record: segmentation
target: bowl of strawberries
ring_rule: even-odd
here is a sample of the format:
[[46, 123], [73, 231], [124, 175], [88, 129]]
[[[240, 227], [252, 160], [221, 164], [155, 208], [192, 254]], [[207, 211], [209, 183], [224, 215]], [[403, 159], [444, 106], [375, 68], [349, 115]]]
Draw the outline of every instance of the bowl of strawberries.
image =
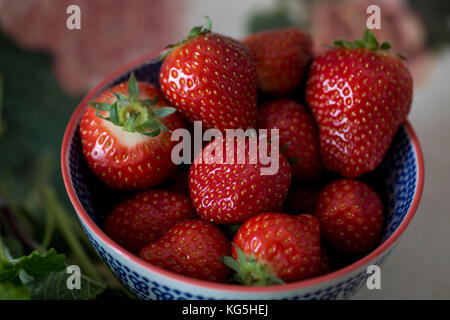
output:
[[412, 100], [412, 78], [400, 55], [393, 53], [388, 43], [379, 43], [368, 29], [354, 42], [339, 39], [322, 55], [312, 56], [312, 38], [302, 30], [290, 28], [260, 32], [240, 41], [213, 32], [208, 18], [206, 26], [194, 27], [187, 37], [159, 52], [149, 54], [118, 69], [87, 94], [73, 114], [64, 134], [61, 158], [64, 183], [82, 226], [96, 251], [117, 277], [133, 294], [144, 299], [347, 299], [365, 284], [373, 267], [383, 265], [418, 208], [424, 183], [423, 158], [418, 139], [407, 119]]

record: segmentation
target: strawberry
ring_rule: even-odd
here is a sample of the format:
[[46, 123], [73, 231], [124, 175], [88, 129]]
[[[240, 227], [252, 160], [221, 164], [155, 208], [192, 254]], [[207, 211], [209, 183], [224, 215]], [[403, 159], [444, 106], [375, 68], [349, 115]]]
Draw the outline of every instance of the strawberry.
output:
[[85, 110], [80, 123], [80, 131], [83, 154], [89, 166], [96, 176], [110, 188], [122, 190], [133, 190], [147, 188], [153, 186], [167, 178], [176, 169], [171, 160], [171, 149], [178, 142], [172, 142], [170, 133], [166, 131], [182, 127], [183, 121], [180, 115], [171, 107], [167, 107], [168, 104], [158, 89], [148, 83], [137, 82], [132, 73], [128, 82], [121, 83], [105, 91]]
[[[249, 217], [265, 211], [280, 210], [288, 191], [291, 180], [291, 170], [289, 164], [283, 155], [278, 153], [274, 158], [278, 163], [278, 168], [271, 168], [267, 165], [263, 165], [259, 156], [252, 152], [261, 153], [262, 146], [258, 139], [252, 138], [254, 140], [231, 137], [219, 138], [208, 144], [196, 158], [190, 169], [189, 182], [191, 198], [197, 211], [202, 218], [217, 224], [240, 224]], [[253, 149], [251, 142], [258, 145]], [[269, 144], [269, 157], [272, 157]], [[232, 154], [229, 150], [234, 149]], [[268, 170], [265, 174], [264, 169]]]
[[132, 252], [137, 252], [150, 243], [158, 239], [175, 224], [186, 219], [192, 219], [197, 216], [189, 197], [185, 195], [165, 190], [160, 190], [156, 189], [139, 193], [118, 204], [108, 215], [105, 221], [104, 227], [105, 233], [109, 235], [112, 239], [126, 249]]
[[256, 121], [257, 105], [257, 75], [253, 56], [247, 46], [231, 38], [211, 32], [211, 25], [208, 17], [208, 24], [206, 28], [198, 27], [193, 28], [187, 38], [178, 44], [170, 46], [169, 52], [161, 67], [160, 76], [160, 83], [162, 91], [168, 100], [188, 119], [192, 121], [197, 120], [203, 121], [204, 127], [222, 129], [246, 128], [254, 125]]
[[249, 46], [255, 57], [258, 76], [258, 83], [263, 92], [281, 95], [291, 93], [299, 86], [304, 74], [311, 55], [312, 46], [312, 42], [309, 35], [293, 27], [277, 30], [264, 31], [249, 36], [242, 41]]
[[357, 177], [376, 168], [381, 162], [391, 144], [394, 135], [409, 113], [412, 100], [412, 78], [410, 73], [399, 56], [393, 54], [388, 51], [390, 44], [384, 43], [380, 45], [370, 31], [366, 30], [363, 40], [357, 40], [353, 43], [342, 40], [334, 42], [337, 47], [314, 59], [308, 76], [306, 96], [307, 101], [318, 123], [320, 135], [320, 144], [323, 164], [327, 169], [348, 177]]
[[330, 183], [322, 190], [317, 201], [316, 215], [320, 222], [323, 238], [328, 244], [339, 252], [348, 255], [358, 255], [363, 254], [374, 248], [380, 239], [383, 223], [383, 209], [381, 200], [374, 190], [362, 182], [352, 179], [341, 179]]
[[230, 243], [223, 233], [215, 226], [207, 221], [199, 220], [187, 220], [179, 223], [174, 226], [159, 240], [150, 244], [140, 251], [139, 256], [149, 262], [164, 269], [199, 279], [220, 282], [225, 281], [230, 271], [228, 267], [219, 260], [222, 257], [230, 254]]
[[317, 126], [312, 115], [306, 108], [295, 101], [287, 98], [281, 98], [266, 104], [260, 109], [258, 117], [258, 128], [274, 129], [275, 128], [279, 129], [279, 142], [281, 146], [285, 147], [283, 154], [290, 160], [292, 167], [293, 179], [299, 181], [306, 181], [315, 179], [321, 174], [322, 170], [320, 155]]
[[318, 275], [320, 268], [320, 230], [318, 221], [314, 216], [308, 215], [293, 216], [282, 213], [268, 212], [250, 218], [240, 228], [234, 238], [232, 252], [233, 258], [227, 257], [223, 259], [228, 266], [237, 272], [236, 276], [238, 281], [247, 285], [264, 285], [303, 280]]

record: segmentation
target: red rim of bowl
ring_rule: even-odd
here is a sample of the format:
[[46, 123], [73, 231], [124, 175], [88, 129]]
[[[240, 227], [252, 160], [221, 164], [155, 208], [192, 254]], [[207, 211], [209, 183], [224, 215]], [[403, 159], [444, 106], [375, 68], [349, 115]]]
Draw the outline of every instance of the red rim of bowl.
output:
[[109, 75], [99, 84], [84, 97], [72, 115], [64, 134], [61, 153], [61, 166], [64, 183], [69, 197], [76, 211], [80, 218], [98, 237], [119, 254], [132, 263], [157, 274], [188, 285], [200, 287], [207, 289], [243, 293], [265, 293], [295, 290], [317, 285], [325, 282], [334, 280], [346, 274], [350, 273], [367, 264], [379, 256], [392, 246], [405, 230], [413, 218], [418, 207], [421, 199], [424, 183], [424, 167], [422, 151], [417, 137], [410, 123], [406, 121], [405, 125], [414, 147], [417, 159], [418, 169], [418, 180], [412, 204], [407, 214], [395, 232], [378, 247], [363, 258], [343, 268], [325, 275], [306, 280], [280, 285], [276, 285], [256, 287], [252, 287], [234, 284], [223, 284], [200, 280], [188, 277], [164, 270], [148, 263], [144, 260], [130, 253], [121, 247], [106, 235], [103, 231], [89, 216], [79, 201], [72, 184], [68, 170], [67, 161], [67, 153], [71, 141], [72, 133], [80, 118], [81, 114], [88, 102], [92, 100], [99, 91], [112, 81], [122, 74], [132, 69], [137, 66], [157, 57], [161, 51], [156, 51], [139, 58], [125, 65]]

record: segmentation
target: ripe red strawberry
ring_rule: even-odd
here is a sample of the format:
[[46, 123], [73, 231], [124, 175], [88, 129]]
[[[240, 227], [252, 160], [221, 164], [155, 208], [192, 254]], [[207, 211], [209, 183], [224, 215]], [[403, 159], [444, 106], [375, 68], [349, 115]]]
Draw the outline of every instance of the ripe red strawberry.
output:
[[235, 236], [232, 249], [233, 258], [223, 258], [227, 265], [237, 272], [237, 280], [248, 285], [266, 285], [276, 283], [299, 281], [318, 275], [320, 268], [320, 233], [319, 224], [316, 218], [310, 215], [293, 216], [282, 213], [269, 212], [260, 214], [247, 220], [240, 228]]
[[170, 271], [199, 279], [220, 282], [225, 281], [230, 271], [228, 267], [220, 261], [220, 258], [230, 254], [230, 242], [220, 230], [215, 226], [204, 220], [187, 220], [179, 223], [173, 227], [159, 240], [150, 244], [139, 253], [140, 257], [153, 264]]
[[410, 73], [399, 57], [388, 52], [389, 44], [384, 43], [380, 46], [371, 32], [367, 29], [362, 40], [356, 40], [352, 43], [341, 40], [334, 43], [337, 47], [314, 59], [308, 78], [307, 85], [306, 99], [318, 123], [320, 134], [320, 142], [323, 165], [328, 169], [348, 177], [357, 177], [376, 168], [381, 162], [390, 146], [394, 135], [401, 124], [405, 121], [410, 109], [412, 98], [412, 78]]
[[190, 219], [197, 217], [196, 213], [188, 196], [181, 194], [165, 190], [154, 189], [154, 190], [145, 191], [137, 194], [120, 203], [110, 212], [105, 221], [104, 228], [105, 232], [116, 242], [126, 249], [132, 252], [137, 252], [150, 243], [158, 239], [175, 224], [183, 220]]
[[349, 255], [356, 255], [363, 254], [374, 248], [380, 239], [383, 223], [383, 209], [381, 200], [374, 190], [362, 182], [351, 179], [342, 179], [330, 183], [322, 190], [317, 201], [317, 209], [315, 213], [319, 220], [321, 225], [322, 236], [327, 243], [341, 253]]
[[[280, 210], [288, 191], [291, 180], [291, 170], [289, 164], [283, 155], [278, 153], [274, 158], [278, 163], [278, 167], [267, 164], [262, 164], [260, 154], [263, 146], [257, 138], [247, 139], [228, 137], [226, 138], [218, 138], [206, 146], [196, 158], [190, 169], [189, 178], [191, 198], [198, 213], [204, 219], [219, 224], [240, 224], [249, 217], [265, 211]], [[268, 142], [268, 152], [271, 158], [270, 144]], [[258, 145], [254, 148], [250, 147], [253, 143]], [[233, 154], [229, 151], [235, 145]], [[264, 168], [268, 171], [264, 175]]]
[[172, 47], [170, 52], [161, 66], [160, 77], [161, 88], [167, 99], [186, 117], [191, 121], [198, 120], [203, 121], [204, 126], [210, 128], [217, 128], [221, 130], [228, 128], [246, 128], [254, 125], [256, 121], [257, 105], [257, 75], [253, 56], [247, 46], [231, 38], [211, 32], [209, 19], [207, 28], [195, 27], [184, 41]]
[[290, 160], [292, 168], [293, 179], [299, 181], [306, 181], [315, 179], [321, 174], [322, 170], [320, 155], [317, 126], [311, 113], [303, 106], [293, 100], [285, 98], [281, 98], [266, 104], [260, 109], [258, 117], [258, 128], [274, 129], [275, 128], [279, 129], [279, 143], [281, 147], [285, 147], [283, 154]]
[[144, 189], [153, 186], [167, 178], [174, 171], [175, 166], [171, 160], [171, 149], [178, 142], [172, 142], [170, 133], [166, 130], [173, 130], [183, 126], [183, 120], [174, 108], [169, 107], [159, 90], [149, 83], [139, 82], [138, 83], [132, 74], [129, 81], [115, 86], [105, 91], [85, 110], [80, 123], [80, 131], [83, 153], [90, 168], [99, 179], [109, 187], [122, 190]]
[[291, 93], [299, 86], [305, 72], [307, 64], [311, 56], [312, 42], [309, 35], [295, 28], [285, 28], [285, 29], [265, 31], [251, 35], [242, 41], [249, 46], [255, 57], [258, 74], [258, 83], [263, 92], [281, 95]]

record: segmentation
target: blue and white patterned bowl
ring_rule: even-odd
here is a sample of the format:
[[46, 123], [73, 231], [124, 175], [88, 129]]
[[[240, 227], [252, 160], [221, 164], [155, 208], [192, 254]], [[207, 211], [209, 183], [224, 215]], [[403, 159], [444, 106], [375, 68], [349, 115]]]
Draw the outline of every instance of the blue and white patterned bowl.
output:
[[120, 200], [124, 195], [106, 188], [95, 178], [86, 165], [82, 153], [78, 129], [81, 115], [88, 102], [93, 100], [103, 90], [128, 79], [130, 73], [134, 72], [138, 80], [147, 81], [158, 86], [160, 64], [157, 52], [143, 57], [123, 67], [109, 76], [83, 99], [71, 118], [64, 135], [61, 157], [62, 171], [66, 189], [86, 233], [98, 254], [127, 288], [138, 297], [144, 299], [335, 299], [348, 298], [364, 285], [368, 276], [366, 269], [369, 265], [380, 265], [385, 262], [392, 251], [399, 236], [404, 232], [414, 215], [420, 201], [424, 180], [423, 158], [418, 140], [410, 124], [406, 124], [400, 128], [386, 157], [380, 168], [380, 172], [386, 184], [388, 208], [387, 221], [381, 241], [378, 247], [363, 258], [337, 271], [309, 280], [287, 284], [262, 287], [250, 287], [228, 284], [219, 284], [186, 277], [153, 266], [122, 248], [107, 236], [101, 228], [105, 215], [113, 208], [110, 199]]

